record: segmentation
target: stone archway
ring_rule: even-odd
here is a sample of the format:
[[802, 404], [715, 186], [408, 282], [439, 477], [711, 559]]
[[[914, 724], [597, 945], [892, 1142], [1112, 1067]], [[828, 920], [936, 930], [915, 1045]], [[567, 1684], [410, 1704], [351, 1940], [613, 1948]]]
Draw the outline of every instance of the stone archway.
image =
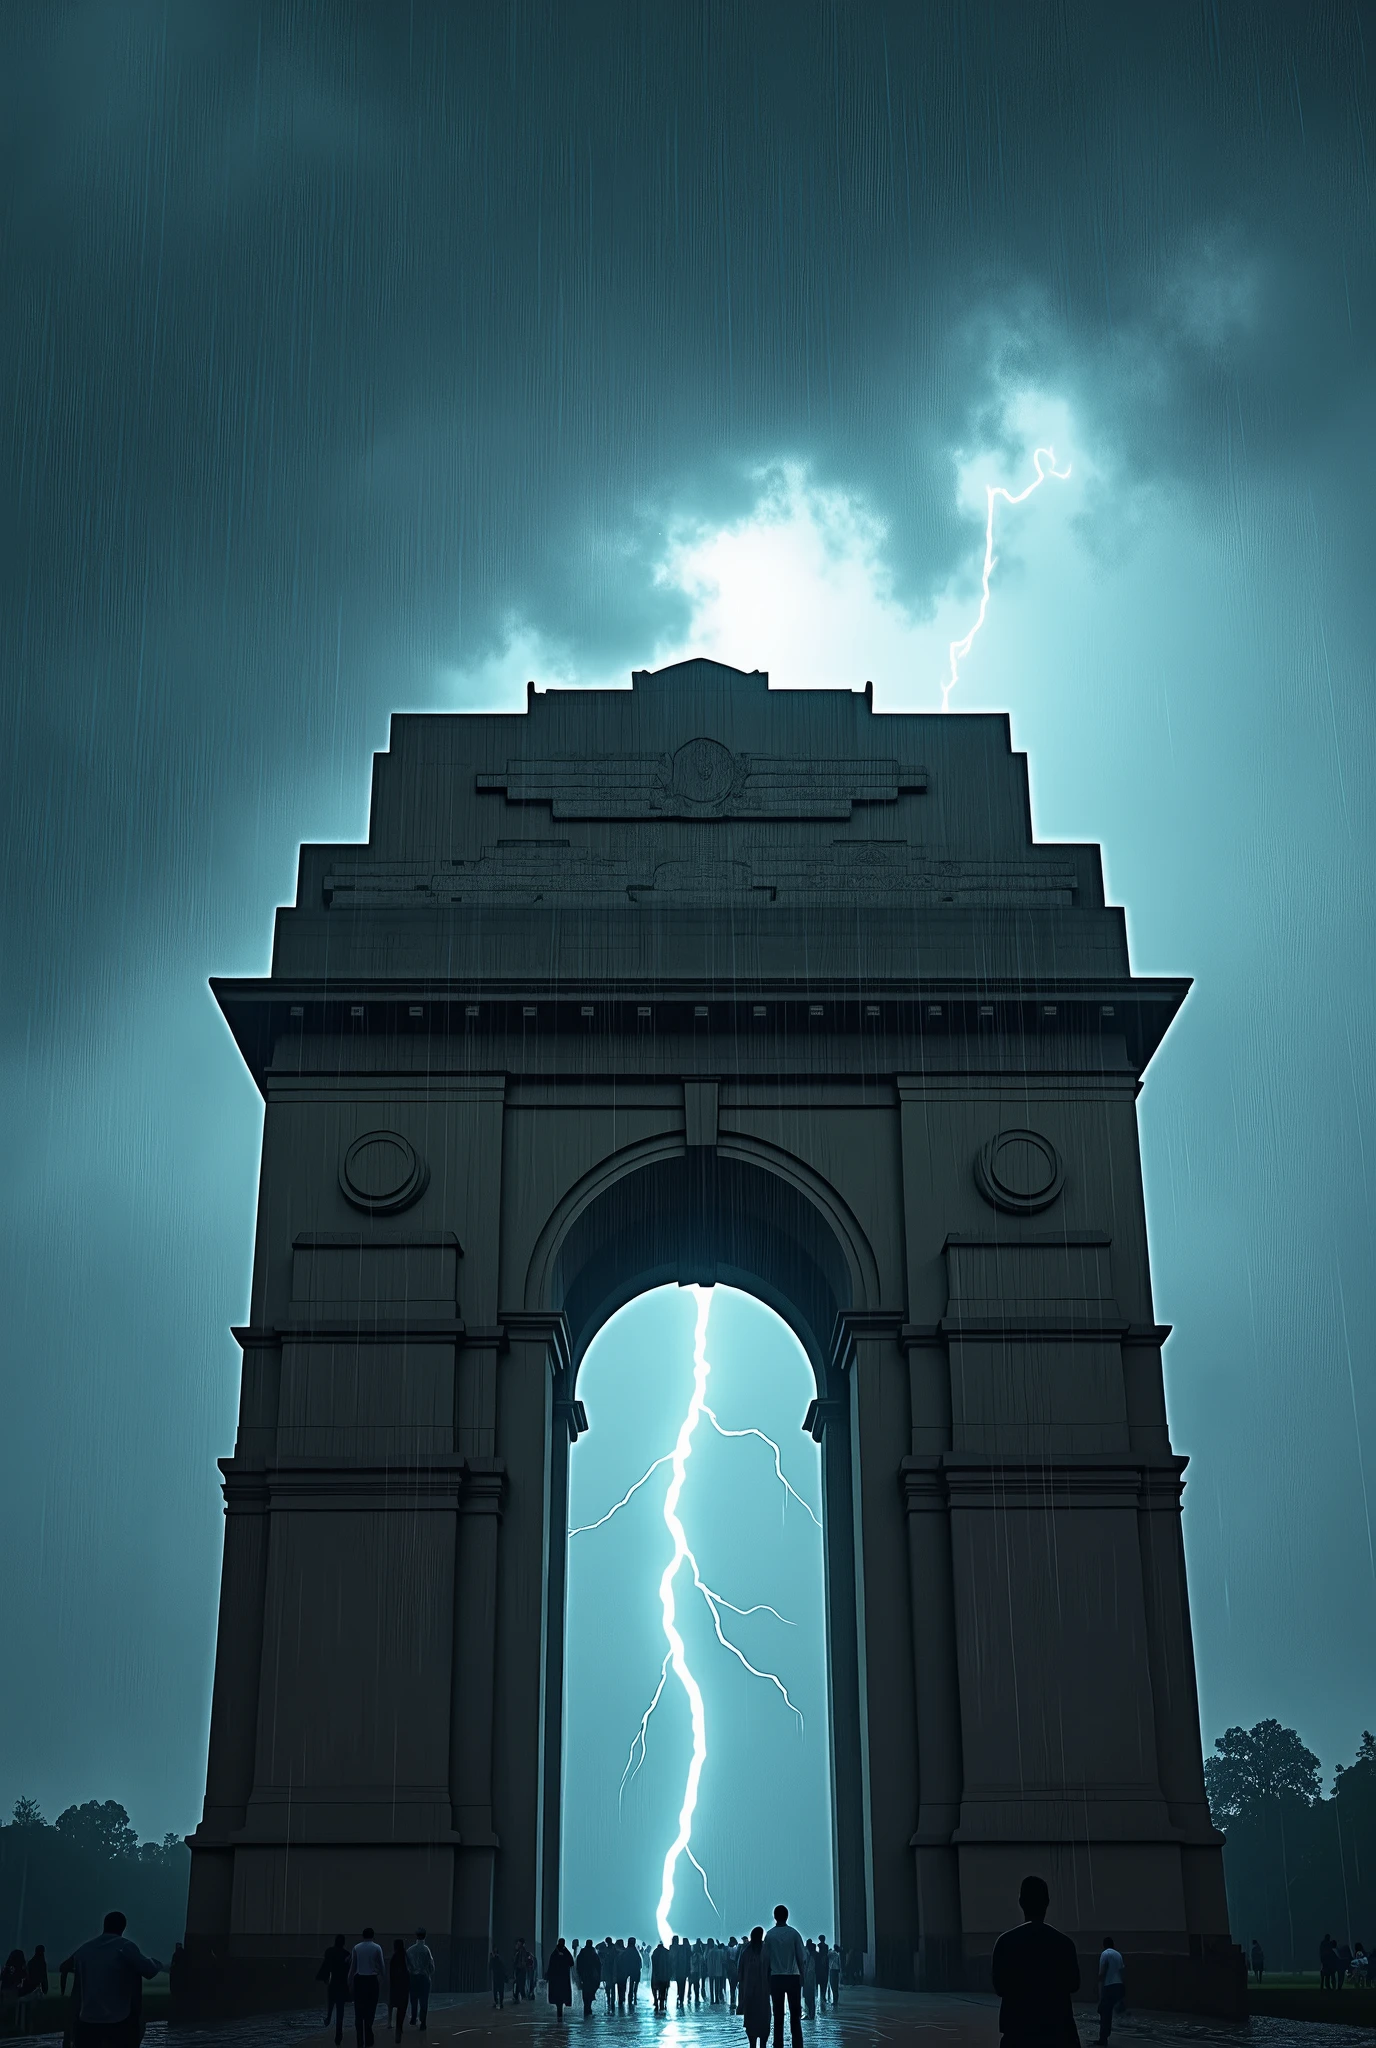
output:
[[1169, 1443], [1137, 1148], [1136, 1091], [1188, 985], [1132, 975], [1121, 912], [1104, 903], [1098, 848], [1032, 843], [1024, 766], [1001, 718], [875, 715], [867, 692], [771, 692], [764, 677], [691, 661], [615, 692], [531, 693], [525, 716], [398, 717], [376, 771], [367, 847], [303, 847], [297, 905], [279, 913], [272, 975], [215, 989], [268, 1108], [237, 1446], [224, 1465], [227, 1523], [205, 1816], [194, 1837], [185, 1983], [211, 1999], [225, 1974], [264, 2000], [305, 1985], [336, 1926], [429, 1927], [448, 1982], [471, 1981], [491, 1940], [548, 1934], [557, 1828], [566, 1462], [581, 1425], [575, 1375], [592, 1330], [623, 1300], [658, 1279], [734, 1279], [784, 1313], [811, 1358], [818, 1392], [802, 1423], [823, 1443], [841, 1934], [884, 1984], [979, 1985], [1025, 1868], [1040, 1867], [1087, 1951], [1110, 1924], [1132, 1956], [1137, 2000], [1228, 2007], [1240, 1983], [1203, 1781], [1179, 1513], [1183, 1465]]
[[604, 1161], [571, 1190], [541, 1232], [531, 1259], [526, 1295], [534, 1311], [556, 1317], [560, 1339], [554, 1371], [569, 1441], [559, 1432], [551, 1446], [551, 1493], [545, 1569], [550, 1621], [546, 1653], [543, 1808], [541, 1818], [541, 1928], [554, 1928], [558, 1907], [563, 1631], [569, 1447], [586, 1422], [576, 1392], [578, 1368], [592, 1338], [613, 1313], [634, 1297], [666, 1282], [733, 1285], [760, 1298], [794, 1330], [812, 1367], [817, 1394], [804, 1419], [821, 1445], [831, 1753], [831, 1819], [837, 1891], [835, 1921], [843, 1947], [863, 1954], [869, 1948], [854, 1526], [847, 1402], [835, 1349], [837, 1336], [877, 1310], [878, 1267], [862, 1229], [836, 1192], [800, 1161], [775, 1147], [739, 1141], [733, 1146], [673, 1140], [628, 1148]]

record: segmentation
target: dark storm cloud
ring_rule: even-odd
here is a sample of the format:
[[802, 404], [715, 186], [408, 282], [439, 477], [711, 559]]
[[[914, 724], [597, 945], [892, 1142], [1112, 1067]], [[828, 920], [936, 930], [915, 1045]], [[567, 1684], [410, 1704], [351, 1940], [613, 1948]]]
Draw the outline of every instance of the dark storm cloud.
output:
[[1104, 450], [1120, 443], [1137, 476], [1169, 470], [1211, 484], [1240, 441], [1262, 462], [1312, 442], [1366, 390], [1372, 287], [1361, 18], [1342, 9], [618, 7], [221, 10], [177, 5], [21, 13], [3, 120], [10, 212], [5, 291], [15, 459], [6, 581], [12, 743], [22, 768], [9, 843], [39, 946], [49, 882], [106, 929], [110, 905], [185, 884], [179, 853], [282, 791], [324, 750], [359, 749], [393, 703], [431, 698], [435, 666], [476, 660], [520, 620], [587, 658], [630, 666], [671, 622], [675, 598], [649, 576], [669, 515], [721, 516], [747, 499], [754, 465], [787, 454], [866, 496], [888, 520], [899, 590], [918, 604], [970, 546], [954, 505], [951, 450], [991, 427], [1010, 380], [1078, 396]]
[[[683, 622], [682, 595], [652, 577], [670, 525], [747, 509], [760, 465], [793, 458], [885, 519], [897, 592], [920, 609], [978, 543], [956, 500], [956, 451], [999, 438], [1007, 394], [1026, 384], [1069, 400], [1102, 469], [1191, 498], [1226, 527], [1248, 482], [1290, 494], [1274, 546], [1289, 561], [1308, 532], [1344, 601], [1324, 625], [1349, 648], [1370, 628], [1371, 94], [1362, 10], [1337, 5], [954, 5], [160, 6], [127, 4], [11, 8], [0, 58], [0, 177], [6, 197], [0, 348], [11, 403], [0, 565], [4, 691], [4, 1048], [14, 1096], [5, 1218], [13, 1431], [5, 1548], [41, 1532], [34, 1605], [63, 1632], [54, 1671], [118, 1670], [111, 1754], [145, 1749], [154, 1784], [169, 1716], [199, 1728], [217, 1539], [210, 1459], [227, 1446], [252, 1180], [251, 1104], [197, 996], [209, 971], [259, 967], [300, 837], [361, 830], [368, 757], [394, 708], [447, 702], [439, 670], [471, 668], [525, 626], [583, 670], [630, 669]], [[76, 1684], [13, 1702], [12, 1755], [43, 1755], [47, 1716], [90, 1767], [81, 1794], [107, 1795]], [[131, 1580], [161, 1603], [145, 1679], [106, 1609]], [[175, 1767], [194, 1797], [196, 1732]]]

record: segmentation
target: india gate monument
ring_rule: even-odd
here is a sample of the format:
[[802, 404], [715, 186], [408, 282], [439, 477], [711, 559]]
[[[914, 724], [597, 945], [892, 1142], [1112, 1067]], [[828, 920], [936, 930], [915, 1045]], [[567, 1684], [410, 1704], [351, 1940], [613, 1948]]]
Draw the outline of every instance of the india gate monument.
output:
[[267, 1107], [237, 1441], [222, 1467], [227, 1518], [206, 1798], [193, 1849], [185, 1981], [208, 1999], [232, 1980], [263, 2004], [305, 1995], [337, 1928], [428, 1929], [443, 1985], [477, 1986], [493, 1942], [551, 1948], [558, 1928], [567, 1510], [584, 1352], [613, 1311], [657, 1284], [730, 1282], [778, 1311], [807, 1352], [816, 1394], [797, 1422], [821, 1444], [836, 1934], [880, 1986], [979, 1989], [1028, 1870], [1047, 1876], [1055, 1919], [1090, 1957], [1112, 1929], [1141, 2003], [1227, 2010], [1240, 1982], [1205, 1789], [1180, 1515], [1185, 1460], [1171, 1449], [1150, 1275], [1135, 1099], [1188, 983], [1132, 975], [1122, 909], [1106, 906], [1097, 846], [1033, 843], [1026, 766], [1002, 716], [876, 714], [869, 690], [770, 691], [766, 675], [690, 659], [612, 691], [531, 691], [521, 714], [398, 715], [375, 765], [368, 844], [302, 848], [296, 904], [278, 912], [271, 975], [214, 989]]

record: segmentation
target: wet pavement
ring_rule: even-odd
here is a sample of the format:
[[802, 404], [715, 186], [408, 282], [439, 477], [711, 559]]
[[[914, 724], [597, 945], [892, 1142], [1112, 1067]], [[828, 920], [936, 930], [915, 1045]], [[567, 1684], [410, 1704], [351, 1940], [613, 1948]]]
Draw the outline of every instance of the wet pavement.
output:
[[[656, 2019], [646, 1987], [635, 2009], [608, 2015], [600, 1998], [594, 2015], [585, 2021], [580, 2009], [559, 2023], [543, 1995], [495, 2011], [487, 1995], [438, 1995], [431, 2003], [429, 2028], [423, 2038], [407, 2026], [402, 2048], [448, 2048], [457, 2040], [469, 2048], [651, 2048], [745, 2048], [740, 2023], [726, 2005], [691, 2007]], [[908, 1994], [847, 1987], [839, 2011], [827, 2008], [804, 2026], [805, 2048], [998, 2048], [997, 1999], [979, 1994]], [[1114, 2048], [1373, 2048], [1372, 2028], [1261, 2017], [1237, 2023], [1148, 2011], [1127, 2012], [1114, 2024]], [[321, 2027], [318, 2010], [185, 2025], [150, 2021], [143, 2048], [333, 2048], [333, 2033]], [[1083, 2048], [1097, 2042], [1097, 2015], [1090, 2006], [1075, 2009]], [[61, 2048], [61, 2035], [27, 2036], [27, 2048]], [[393, 2031], [380, 2022], [375, 2028], [376, 2048], [395, 2048]], [[356, 2048], [352, 2026], [344, 2034], [344, 2048]]]

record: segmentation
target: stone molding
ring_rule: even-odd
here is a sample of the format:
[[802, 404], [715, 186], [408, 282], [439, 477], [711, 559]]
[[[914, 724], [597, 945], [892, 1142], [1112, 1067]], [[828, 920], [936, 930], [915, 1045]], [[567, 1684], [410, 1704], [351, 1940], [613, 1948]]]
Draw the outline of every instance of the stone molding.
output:
[[218, 1460], [227, 1511], [267, 1512], [285, 1508], [346, 1510], [360, 1505], [375, 1510], [455, 1509], [467, 1484], [469, 1461], [459, 1454], [437, 1454], [426, 1458], [388, 1463], [356, 1463], [346, 1459], [297, 1460], [247, 1463], [234, 1458]]
[[855, 803], [892, 803], [902, 794], [925, 794], [929, 780], [926, 768], [901, 766], [896, 760], [867, 757], [777, 757], [733, 751], [716, 739], [698, 735], [663, 753], [593, 757], [565, 756], [508, 761], [504, 771], [476, 773], [476, 791], [504, 795], [509, 804], [548, 805], [554, 819], [612, 821], [719, 818], [847, 821]]
[[1057, 1453], [1040, 1460], [948, 1451], [925, 1457], [904, 1457], [897, 1472], [907, 1514], [965, 1509], [1063, 1510], [1096, 1507], [1179, 1509], [1184, 1488], [1183, 1474], [1188, 1460], [1177, 1455], [1078, 1453]]

